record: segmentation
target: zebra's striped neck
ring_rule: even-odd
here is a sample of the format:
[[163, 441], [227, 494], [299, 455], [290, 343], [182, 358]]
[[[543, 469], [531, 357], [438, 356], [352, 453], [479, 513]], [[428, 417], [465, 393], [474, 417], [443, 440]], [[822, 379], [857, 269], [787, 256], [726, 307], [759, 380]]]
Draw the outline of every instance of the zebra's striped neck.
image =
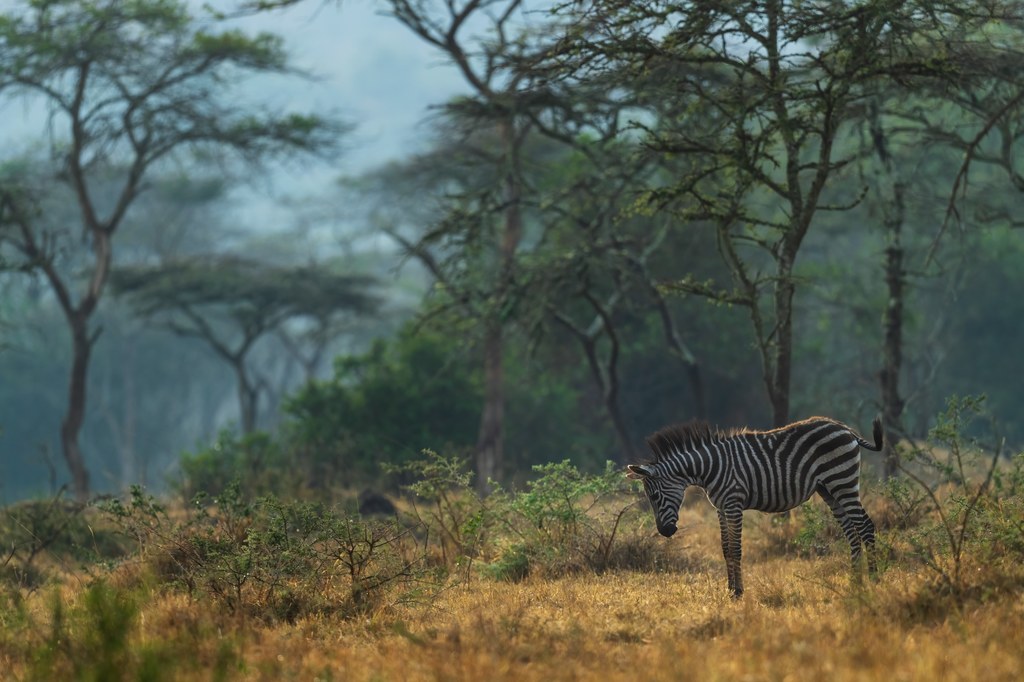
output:
[[736, 436], [713, 432], [709, 432], [706, 437], [697, 439], [680, 439], [678, 434], [659, 432], [663, 439], [656, 445], [648, 439], [656, 456], [654, 465], [665, 475], [679, 480], [686, 485], [695, 485], [706, 489], [709, 483], [722, 477], [728, 464], [722, 453], [731, 449], [728, 442]]

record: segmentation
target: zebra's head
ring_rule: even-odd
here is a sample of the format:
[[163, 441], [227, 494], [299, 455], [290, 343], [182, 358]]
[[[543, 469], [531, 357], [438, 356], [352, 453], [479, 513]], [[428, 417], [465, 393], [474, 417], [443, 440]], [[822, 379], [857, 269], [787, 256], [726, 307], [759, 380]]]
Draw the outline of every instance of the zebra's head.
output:
[[671, 537], [677, 530], [679, 509], [688, 483], [676, 477], [662, 473], [655, 464], [631, 464], [627, 466], [629, 478], [642, 481], [648, 499], [653, 509], [658, 530], [664, 537]]

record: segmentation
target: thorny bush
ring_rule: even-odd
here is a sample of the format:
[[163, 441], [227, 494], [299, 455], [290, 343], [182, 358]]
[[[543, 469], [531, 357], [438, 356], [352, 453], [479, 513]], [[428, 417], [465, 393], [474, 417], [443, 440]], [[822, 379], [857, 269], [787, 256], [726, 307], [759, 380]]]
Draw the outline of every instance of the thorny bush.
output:
[[126, 534], [138, 542], [141, 555], [161, 581], [185, 589], [189, 594], [213, 597], [239, 618], [254, 616], [264, 620], [292, 620], [304, 614], [322, 612], [361, 613], [382, 603], [388, 587], [418, 590], [428, 578], [419, 551], [407, 530], [394, 522], [358, 519], [316, 503], [283, 502], [271, 496], [249, 501], [242, 496], [237, 484], [232, 483], [214, 500], [199, 495], [191, 515], [183, 521], [175, 521], [149, 496], [134, 488], [129, 505], [116, 501], [104, 506]]
[[[887, 488], [890, 502], [906, 514], [906, 520], [897, 527], [911, 554], [934, 574], [937, 591], [959, 603], [972, 595], [993, 588], [979, 583], [995, 579], [1002, 589], [1007, 587], [1024, 588], [1024, 578], [1017, 569], [1024, 553], [1024, 458], [1021, 454], [1008, 460], [1002, 456], [1003, 441], [985, 444], [982, 438], [970, 436], [979, 421], [984, 421], [984, 397], [954, 397], [949, 399], [946, 411], [939, 416], [927, 443], [901, 442], [901, 469], [907, 480], [891, 482]], [[994, 426], [990, 424], [987, 429], [981, 429], [983, 437], [992, 437]]]

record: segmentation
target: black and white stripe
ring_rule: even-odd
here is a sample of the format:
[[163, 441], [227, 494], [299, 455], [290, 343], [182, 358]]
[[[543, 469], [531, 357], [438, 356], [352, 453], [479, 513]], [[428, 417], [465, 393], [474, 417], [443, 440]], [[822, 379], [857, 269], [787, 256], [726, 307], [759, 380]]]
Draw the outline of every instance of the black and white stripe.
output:
[[873, 444], [861, 438], [846, 425], [826, 417], [815, 417], [768, 431], [735, 430], [722, 433], [703, 423], [667, 427], [646, 439], [655, 457], [653, 463], [628, 465], [629, 477], [641, 480], [654, 511], [659, 532], [668, 538], [676, 532], [680, 505], [687, 486], [701, 486], [718, 512], [729, 587], [734, 597], [742, 596], [741, 555], [742, 512], [747, 509], [778, 513], [797, 507], [817, 492], [829, 506], [848, 540], [854, 563], [859, 560], [863, 546], [868, 552], [869, 567], [873, 570], [874, 525], [863, 508], [859, 497], [860, 447], [876, 451], [881, 450], [883, 439], [880, 417], [873, 420]]

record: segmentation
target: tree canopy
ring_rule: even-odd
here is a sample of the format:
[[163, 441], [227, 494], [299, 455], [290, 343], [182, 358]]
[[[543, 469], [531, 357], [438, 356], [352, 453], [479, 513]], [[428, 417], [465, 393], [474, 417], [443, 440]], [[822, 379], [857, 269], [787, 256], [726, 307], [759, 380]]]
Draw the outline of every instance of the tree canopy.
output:
[[237, 378], [241, 426], [247, 434], [256, 429], [261, 381], [254, 376], [248, 357], [255, 344], [271, 333], [288, 334], [288, 326], [304, 326], [315, 336], [323, 333], [340, 317], [365, 315], [375, 310], [379, 301], [369, 290], [373, 280], [365, 276], [337, 272], [326, 267], [273, 265], [232, 257], [220, 257], [166, 263], [156, 266], [125, 267], [114, 271], [112, 282], [115, 292], [129, 300], [137, 314], [179, 335], [200, 339], [234, 370]]
[[[89, 492], [88, 469], [78, 441], [86, 406], [89, 358], [99, 332], [90, 322], [103, 296], [113, 262], [114, 237], [139, 194], [145, 190], [145, 179], [155, 165], [185, 152], [234, 153], [251, 163], [279, 153], [330, 149], [338, 132], [326, 120], [313, 116], [262, 111], [227, 95], [233, 82], [253, 73], [292, 73], [279, 38], [266, 34], [250, 37], [236, 30], [212, 31], [194, 19], [185, 3], [165, 0], [116, 1], [46, 0], [21, 4], [0, 15], [0, 96], [28, 96], [48, 108], [49, 154], [58, 162], [52, 177], [37, 185], [26, 185], [26, 192], [41, 196], [53, 180], [71, 190], [85, 242], [74, 240], [68, 243], [88, 251], [91, 261], [83, 278], [61, 271], [55, 260], [58, 239], [40, 221], [20, 210], [13, 218], [14, 228], [3, 234], [23, 257], [43, 272], [67, 320], [73, 351], [69, 375], [68, 406], [62, 425], [62, 446], [77, 497], [84, 498]], [[113, 198], [105, 202], [97, 195], [94, 174], [100, 168], [117, 177]]]

